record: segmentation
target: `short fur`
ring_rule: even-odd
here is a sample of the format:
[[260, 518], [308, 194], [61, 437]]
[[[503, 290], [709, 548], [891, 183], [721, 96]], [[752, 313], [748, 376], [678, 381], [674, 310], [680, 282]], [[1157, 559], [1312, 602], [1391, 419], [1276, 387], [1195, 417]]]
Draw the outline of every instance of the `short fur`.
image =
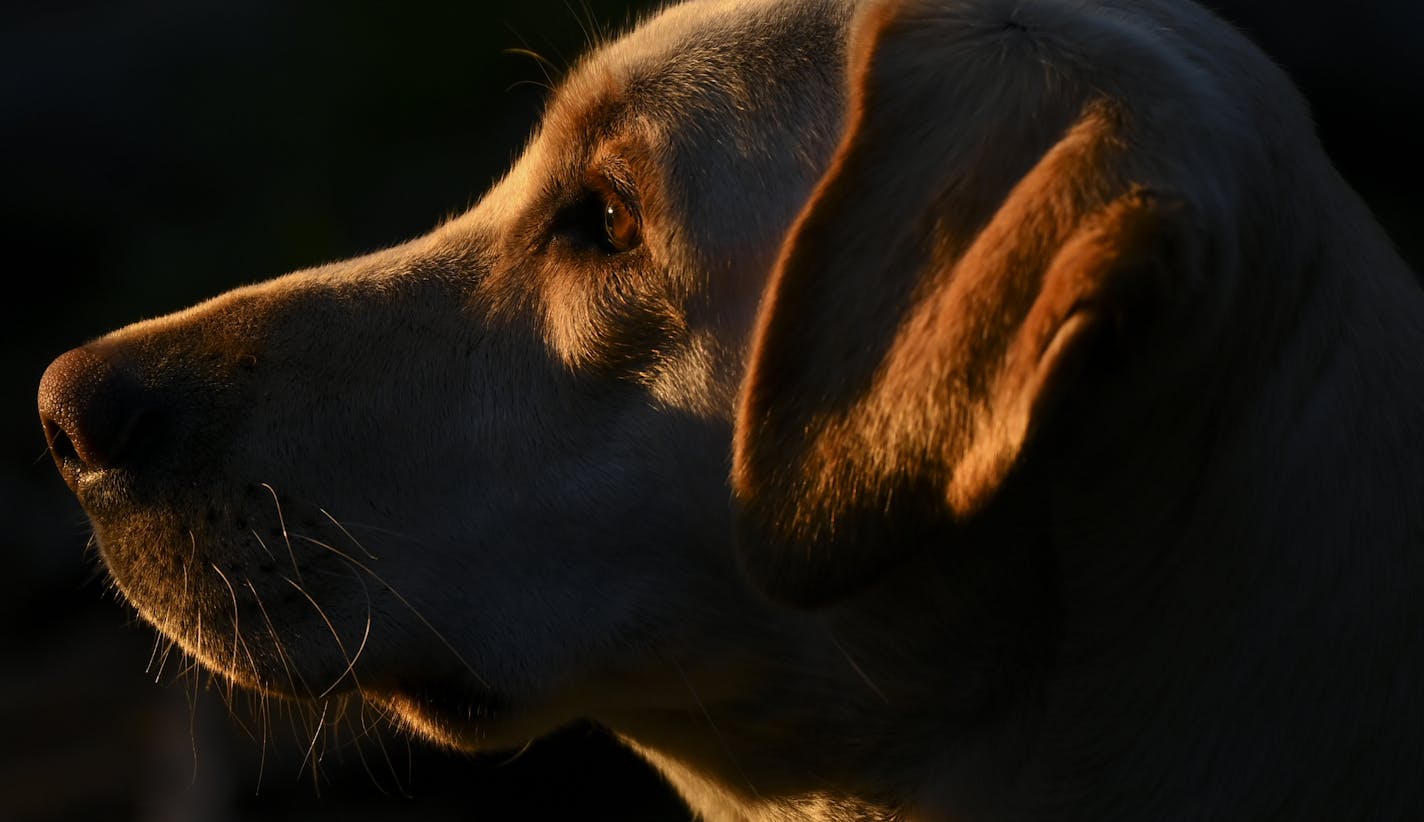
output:
[[[58, 358], [40, 383], [40, 409], [60, 471], [88, 511], [112, 579], [143, 616], [209, 667], [252, 689], [308, 701], [357, 693], [429, 740], [464, 749], [515, 747], [581, 716], [604, 724], [662, 771], [706, 819], [1403, 819], [1424, 806], [1421, 652], [1424, 641], [1424, 298], [1363, 207], [1329, 167], [1291, 84], [1245, 40], [1186, 0], [695, 0], [669, 8], [587, 58], [562, 85], [522, 158], [472, 211], [396, 249], [275, 279], [113, 333]], [[631, 246], [603, 236], [609, 206], [639, 228]]]

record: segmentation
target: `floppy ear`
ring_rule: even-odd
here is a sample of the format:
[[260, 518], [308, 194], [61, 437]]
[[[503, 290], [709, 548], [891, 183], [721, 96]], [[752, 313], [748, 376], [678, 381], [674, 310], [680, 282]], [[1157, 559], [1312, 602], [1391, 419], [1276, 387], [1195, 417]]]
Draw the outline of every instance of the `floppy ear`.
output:
[[[909, 553], [936, 545], [993, 499], [1020, 463], [1035, 432], [1048, 422], [1101, 335], [1126, 333], [1154, 311], [1190, 267], [1186, 207], [1133, 164], [1133, 129], [1121, 108], [1078, 72], [1079, 56], [1065, 51], [1097, 23], [1057, 4], [1016, 2], [880, 3], [861, 20], [851, 59], [852, 104], [849, 126], [837, 155], [790, 234], [764, 297], [738, 414], [733, 477], [739, 508], [739, 552], [752, 582], [778, 599], [808, 606], [852, 592]], [[1117, 47], [1096, 31], [1098, 48]]]

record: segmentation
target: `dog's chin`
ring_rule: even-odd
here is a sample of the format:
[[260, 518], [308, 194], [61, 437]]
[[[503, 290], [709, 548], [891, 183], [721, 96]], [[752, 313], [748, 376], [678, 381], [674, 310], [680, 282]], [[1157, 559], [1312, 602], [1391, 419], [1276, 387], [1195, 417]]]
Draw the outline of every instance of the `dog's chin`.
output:
[[479, 752], [516, 749], [554, 730], [569, 719], [555, 720], [529, 705], [518, 704], [511, 698], [491, 691], [475, 683], [461, 684], [453, 680], [439, 685], [400, 687], [389, 691], [363, 690], [362, 695], [401, 727], [414, 735], [441, 746], [468, 752]]
[[219, 603], [220, 597], [234, 598], [226, 589], [220, 592], [210, 586], [205, 590], [196, 586], [165, 588], [146, 582], [134, 584], [127, 575], [110, 574], [124, 600], [136, 610], [139, 616], [181, 651], [209, 671], [241, 687], [267, 696], [309, 702], [353, 694], [364, 681], [364, 649], [359, 636], [348, 648], [338, 647], [333, 639], [298, 653], [291, 637], [320, 633], [334, 637], [333, 630], [310, 621], [284, 624], [281, 636], [247, 609], [234, 619], [231, 604], [224, 610]]
[[280, 537], [266, 540], [254, 529], [243, 532], [213, 515], [185, 515], [182, 508], [137, 505], [113, 491], [112, 483], [96, 483], [81, 496], [93, 524], [97, 551], [118, 594], [147, 622], [203, 666], [245, 688], [273, 696], [311, 700], [354, 691], [372, 675], [376, 629], [371, 614], [383, 605], [378, 585], [350, 560], [328, 552], [302, 557]]
[[[144, 505], [120, 471], [110, 476], [85, 475], [76, 485], [94, 528], [99, 554], [120, 596], [150, 625], [208, 671], [246, 690], [311, 706], [359, 697], [411, 734], [443, 746], [468, 751], [517, 748], [573, 718], [499, 693], [470, 671], [467, 664], [440, 640], [419, 648], [407, 641], [393, 646], [388, 634], [402, 632], [389, 618], [404, 609], [371, 573], [354, 547], [343, 556], [330, 550], [311, 551], [313, 543], [336, 544], [344, 535], [338, 528], [301, 543], [293, 531], [263, 540], [253, 528], [245, 536], [225, 522], [180, 513], [196, 506], [177, 504]], [[387, 618], [372, 623], [373, 609]]]
[[467, 677], [451, 676], [437, 686], [407, 683], [380, 683], [373, 677], [363, 677], [350, 670], [333, 677], [319, 692], [297, 685], [287, 671], [265, 671], [249, 666], [233, 665], [206, 645], [196, 647], [170, 636], [208, 670], [242, 688], [323, 711], [328, 706], [356, 698], [372, 706], [398, 728], [436, 745], [468, 752], [515, 749], [557, 728], [560, 723], [541, 717], [538, 712], [521, 710], [508, 698]]
[[544, 712], [520, 709], [510, 698], [493, 690], [467, 672], [452, 670], [414, 675], [384, 668], [358, 644], [344, 652], [324, 653], [310, 649], [298, 654], [271, 639], [272, 634], [214, 619], [202, 620], [199, 610], [176, 610], [171, 600], [162, 607], [153, 607], [143, 593], [127, 591], [120, 583], [120, 590], [144, 620], [214, 675], [255, 693], [312, 706], [322, 706], [353, 698], [362, 699], [407, 732], [441, 746], [467, 751], [495, 750], [518, 747], [557, 728], [559, 723], [540, 715]]

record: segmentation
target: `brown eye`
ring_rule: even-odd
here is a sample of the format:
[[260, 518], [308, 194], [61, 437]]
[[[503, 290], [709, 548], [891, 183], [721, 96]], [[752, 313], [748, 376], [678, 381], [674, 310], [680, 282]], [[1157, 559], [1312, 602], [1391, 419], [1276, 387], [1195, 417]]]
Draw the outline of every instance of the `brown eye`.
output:
[[587, 182], [581, 192], [556, 213], [551, 224], [553, 235], [573, 248], [583, 249], [603, 255], [615, 255], [634, 250], [642, 244], [642, 226], [636, 199], [606, 178], [598, 177]]
[[638, 246], [641, 242], [641, 227], [638, 220], [622, 200], [615, 195], [608, 195], [602, 200], [603, 214], [603, 233], [608, 249], [614, 253], [626, 252]]

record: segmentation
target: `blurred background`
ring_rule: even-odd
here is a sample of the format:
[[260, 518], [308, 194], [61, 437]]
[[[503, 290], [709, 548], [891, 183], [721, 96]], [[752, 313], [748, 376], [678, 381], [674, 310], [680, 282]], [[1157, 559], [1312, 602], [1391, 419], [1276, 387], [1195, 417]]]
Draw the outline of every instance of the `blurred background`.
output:
[[[8, 298], [0, 301], [8, 339], [0, 355], [0, 503], [5, 525], [0, 539], [0, 821], [231, 822], [232, 820], [687, 819], [687, 813], [656, 776], [596, 728], [576, 725], [517, 755], [454, 755], [375, 729], [363, 736], [359, 722], [309, 755], [310, 717], [276, 717], [263, 735], [246, 701], [179, 670], [182, 661], [152, 659], [153, 635], [105, 585], [83, 516], [46, 455], [33, 397], [40, 375], [53, 356], [119, 325], [176, 309], [239, 284], [380, 248], [413, 237], [476, 201], [522, 146], [546, 97], [544, 68], [516, 50], [532, 50], [552, 61], [555, 77], [593, 40], [619, 31], [651, 5], [604, 0], [407, 0], [398, 4], [216, 0], [53, 0], [0, 5], [0, 222]], [[1327, 150], [1373, 208], [1416, 271], [1424, 270], [1424, 213], [1418, 148], [1424, 121], [1424, 5], [1375, 0], [1350, 3], [1220, 0], [1216, 5], [1292, 72], [1312, 103]]]

